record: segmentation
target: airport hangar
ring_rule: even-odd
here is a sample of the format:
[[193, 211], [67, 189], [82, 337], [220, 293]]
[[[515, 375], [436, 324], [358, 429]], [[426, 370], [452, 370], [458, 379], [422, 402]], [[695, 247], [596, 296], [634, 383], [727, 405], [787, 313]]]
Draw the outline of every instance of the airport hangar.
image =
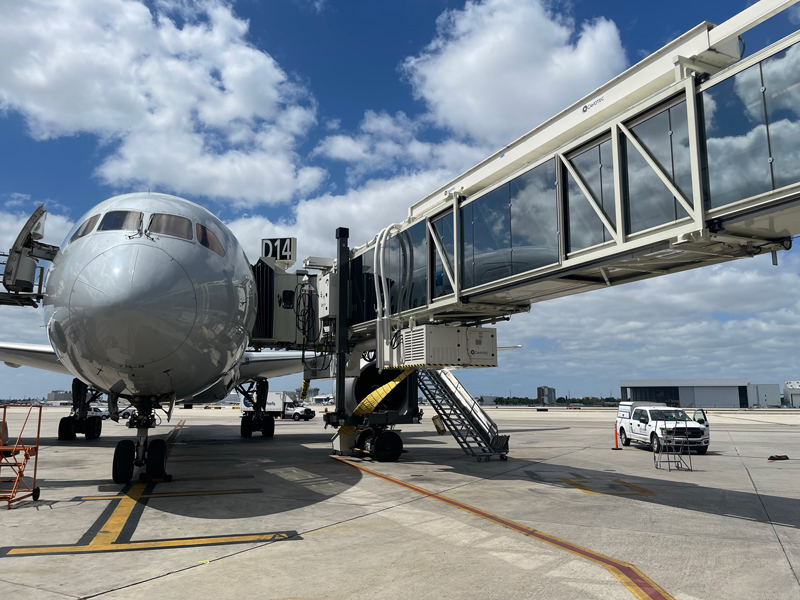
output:
[[679, 379], [657, 380], [620, 380], [621, 401], [663, 402], [669, 405], [687, 408], [755, 408], [780, 406], [780, 384], [752, 384], [742, 378], [732, 378], [730, 379]]

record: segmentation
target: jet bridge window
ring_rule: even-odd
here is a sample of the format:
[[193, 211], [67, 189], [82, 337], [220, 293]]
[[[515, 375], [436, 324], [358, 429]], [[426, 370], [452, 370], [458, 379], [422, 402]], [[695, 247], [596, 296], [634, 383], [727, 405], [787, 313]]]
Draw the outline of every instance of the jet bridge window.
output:
[[69, 241], [71, 243], [76, 240], [87, 235], [93, 231], [96, 224], [99, 219], [100, 215], [94, 215], [85, 221], [76, 231]]
[[214, 232], [199, 223], [196, 226], [196, 232], [197, 238], [200, 244], [208, 248], [212, 251], [223, 257], [225, 256], [225, 251]]
[[117, 230], [138, 231], [141, 227], [143, 216], [141, 212], [129, 211], [111, 211], [105, 214], [97, 231], [108, 231]]
[[192, 223], [189, 219], [179, 216], [164, 214], [154, 214], [151, 218], [149, 229], [151, 233], [176, 237], [188, 240], [192, 240]]

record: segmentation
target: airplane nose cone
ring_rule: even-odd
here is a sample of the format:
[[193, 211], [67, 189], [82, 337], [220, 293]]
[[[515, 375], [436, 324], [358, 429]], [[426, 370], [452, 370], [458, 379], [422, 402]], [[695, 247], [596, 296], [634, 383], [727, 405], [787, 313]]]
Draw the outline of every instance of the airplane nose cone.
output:
[[143, 244], [125, 244], [110, 249], [98, 256], [86, 265], [76, 280], [70, 296], [70, 317], [77, 330], [77, 335], [89, 356], [102, 363], [117, 366], [135, 366], [148, 364], [167, 357], [178, 349], [191, 333], [196, 315], [196, 295], [191, 279], [180, 264], [160, 248]]

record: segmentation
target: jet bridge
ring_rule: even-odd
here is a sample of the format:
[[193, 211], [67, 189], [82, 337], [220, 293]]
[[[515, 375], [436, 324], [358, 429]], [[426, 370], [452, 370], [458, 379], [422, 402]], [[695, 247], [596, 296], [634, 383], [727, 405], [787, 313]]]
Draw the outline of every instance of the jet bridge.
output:
[[718, 27], [704, 22], [411, 207], [406, 220], [388, 227], [367, 244], [353, 250], [351, 263], [350, 340], [377, 338], [377, 363], [382, 369], [404, 365], [401, 333], [429, 323], [469, 326], [485, 324], [529, 310], [532, 303], [767, 253], [777, 262], [777, 251], [789, 249], [800, 230], [800, 31], [747, 58], [739, 59], [739, 34], [794, 3], [762, 0]]
[[[320, 308], [319, 345], [336, 350], [337, 408], [326, 420], [371, 445], [357, 429], [369, 427], [383, 407], [383, 426], [406, 422], [415, 413], [387, 410], [387, 399], [412, 370], [418, 370], [422, 388], [467, 453], [487, 456], [507, 452], [507, 442], [467, 394], [451, 393], [425, 372], [448, 367], [497, 366], [497, 347], [493, 329], [484, 326], [529, 310], [533, 303], [767, 253], [777, 265], [778, 251], [791, 249], [793, 237], [800, 233], [800, 31], [744, 59], [739, 36], [798, 0], [761, 0], [717, 27], [705, 21], [410, 207], [406, 220], [387, 227], [366, 244], [349, 251], [346, 232], [337, 231], [338, 259], [319, 266], [319, 259], [307, 259], [305, 268], [322, 270], [317, 293]], [[358, 356], [364, 351], [373, 371], [371, 394], [349, 400], [358, 410], [346, 410], [344, 376], [359, 376]], [[416, 395], [405, 385], [405, 400], [394, 399], [394, 407]], [[336, 311], [327, 300], [338, 298]]]

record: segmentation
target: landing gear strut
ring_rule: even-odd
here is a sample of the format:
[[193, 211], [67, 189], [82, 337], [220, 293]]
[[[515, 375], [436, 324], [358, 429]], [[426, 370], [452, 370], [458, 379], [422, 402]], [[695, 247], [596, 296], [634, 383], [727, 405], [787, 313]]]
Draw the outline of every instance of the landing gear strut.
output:
[[[245, 396], [253, 408], [252, 412], [248, 411], [243, 413], [241, 422], [240, 431], [241, 436], [249, 439], [254, 431], [260, 431], [264, 437], [274, 437], [275, 422], [274, 417], [266, 412], [266, 404], [269, 387], [269, 383], [267, 379], [259, 379], [254, 382], [250, 382], [246, 390], [241, 385], [237, 389], [241, 394]], [[253, 393], [255, 390], [255, 398]]]
[[101, 392], [93, 391], [87, 399], [89, 390], [88, 385], [76, 378], [72, 381], [72, 391], [73, 407], [70, 415], [61, 419], [59, 423], [58, 434], [58, 440], [75, 440], [77, 432], [85, 435], [86, 440], [91, 440], [99, 438], [102, 432], [102, 421], [100, 417], [89, 416], [89, 405], [100, 397]]
[[159, 438], [148, 441], [148, 430], [156, 426], [155, 408], [157, 404], [152, 397], [134, 399], [137, 410], [128, 422], [128, 427], [137, 429], [137, 442], [128, 439], [119, 441], [115, 450], [112, 468], [112, 476], [115, 483], [124, 484], [131, 481], [135, 467], [146, 466], [145, 479], [149, 481], [170, 480], [171, 476], [166, 473], [167, 446], [165, 440]]

